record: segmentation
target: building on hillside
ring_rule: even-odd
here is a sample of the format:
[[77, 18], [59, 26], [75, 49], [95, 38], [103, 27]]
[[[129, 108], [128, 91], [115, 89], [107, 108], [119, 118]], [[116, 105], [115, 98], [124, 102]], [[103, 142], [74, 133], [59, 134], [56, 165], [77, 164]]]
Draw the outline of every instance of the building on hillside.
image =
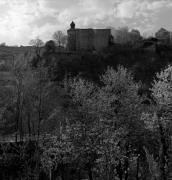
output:
[[139, 30], [135, 29], [132, 29], [129, 35], [130, 35], [130, 41], [133, 45], [134, 44], [142, 39], [141, 35]]
[[172, 32], [169, 31], [163, 28], [162, 28], [157, 32], [156, 31], [155, 36], [159, 41], [159, 42], [167, 44], [170, 43], [172, 43]]
[[125, 44], [129, 42], [130, 40], [129, 31], [128, 27], [121, 27], [123, 28], [115, 29], [113, 27], [112, 34], [114, 38], [114, 42], [120, 44]]
[[75, 28], [75, 23], [73, 22], [70, 24], [71, 28], [67, 31], [68, 37], [68, 44], [67, 46], [70, 51], [91, 51], [95, 50], [97, 51], [102, 50], [108, 47], [109, 45], [111, 34], [111, 30], [109, 29], [81, 29]]
[[114, 42], [120, 44], [133, 44], [133, 45], [135, 44], [142, 39], [142, 37], [139, 30], [135, 29], [133, 29], [130, 31], [128, 27], [122, 27], [117, 29], [113, 28], [112, 29], [112, 34], [114, 38]]

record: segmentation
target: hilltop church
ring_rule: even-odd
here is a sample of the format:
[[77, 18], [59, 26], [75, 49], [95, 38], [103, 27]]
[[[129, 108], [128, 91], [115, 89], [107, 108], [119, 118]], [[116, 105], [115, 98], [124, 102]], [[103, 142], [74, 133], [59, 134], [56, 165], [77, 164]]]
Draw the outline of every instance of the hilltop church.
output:
[[102, 50], [108, 47], [109, 45], [111, 34], [111, 30], [109, 29], [81, 29], [75, 28], [75, 24], [73, 21], [70, 25], [71, 28], [67, 31], [68, 37], [68, 50], [71, 51], [91, 51], [95, 50], [97, 51]]

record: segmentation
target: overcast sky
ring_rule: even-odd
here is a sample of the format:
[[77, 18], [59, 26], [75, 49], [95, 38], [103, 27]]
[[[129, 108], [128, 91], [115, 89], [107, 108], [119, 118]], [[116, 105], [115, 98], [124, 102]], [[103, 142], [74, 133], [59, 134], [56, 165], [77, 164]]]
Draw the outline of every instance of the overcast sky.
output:
[[9, 45], [27, 45], [30, 39], [32, 39], [38, 36], [45, 41], [51, 39], [53, 32], [57, 30], [61, 30], [66, 31], [69, 27], [69, 25], [72, 20], [76, 23], [76, 27], [80, 28], [104, 28], [109, 26], [118, 27], [127, 26], [130, 28], [137, 28], [143, 33], [151, 34], [158, 30], [160, 27], [164, 27], [168, 29], [168, 30], [172, 30], [172, 0], [0, 0], [0, 42], [5, 42]]

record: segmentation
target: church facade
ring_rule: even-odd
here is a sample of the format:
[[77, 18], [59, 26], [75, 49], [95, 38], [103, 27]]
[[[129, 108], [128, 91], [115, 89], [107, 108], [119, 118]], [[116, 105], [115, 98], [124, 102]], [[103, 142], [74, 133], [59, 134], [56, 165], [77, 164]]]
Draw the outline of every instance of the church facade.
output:
[[107, 48], [109, 45], [110, 38], [111, 34], [111, 30], [109, 29], [77, 29], [76, 30], [75, 25], [72, 21], [71, 26], [71, 28], [67, 31], [68, 37], [68, 50], [73, 51], [91, 51], [95, 50], [98, 51]]

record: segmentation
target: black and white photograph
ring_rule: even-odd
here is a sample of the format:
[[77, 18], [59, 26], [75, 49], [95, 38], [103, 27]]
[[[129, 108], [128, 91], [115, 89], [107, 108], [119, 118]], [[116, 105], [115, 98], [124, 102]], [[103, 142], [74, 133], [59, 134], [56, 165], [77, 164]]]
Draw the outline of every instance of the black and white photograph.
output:
[[0, 0], [0, 180], [172, 180], [172, 0]]

